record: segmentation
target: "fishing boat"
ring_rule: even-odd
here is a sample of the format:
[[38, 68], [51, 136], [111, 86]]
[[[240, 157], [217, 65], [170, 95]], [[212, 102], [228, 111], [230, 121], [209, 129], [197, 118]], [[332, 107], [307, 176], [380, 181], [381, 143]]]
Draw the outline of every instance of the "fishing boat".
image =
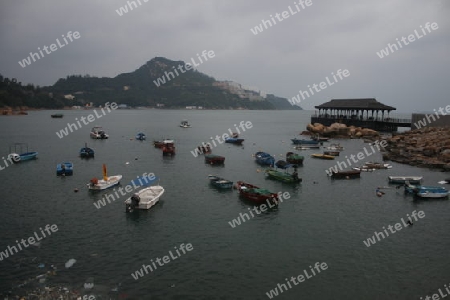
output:
[[122, 179], [122, 175], [108, 176], [107, 175], [107, 169], [105, 164], [103, 164], [103, 179], [92, 178], [88, 184], [87, 185], [90, 191], [91, 190], [103, 190], [114, 186], [119, 184], [121, 179]]
[[311, 154], [311, 157], [321, 159], [331, 160], [335, 159], [335, 156], [323, 154]]
[[175, 155], [175, 150], [174, 141], [172, 140], [164, 140], [163, 142], [162, 153], [163, 151], [163, 156], [171, 156]]
[[311, 139], [317, 141], [321, 142], [325, 142], [329, 141], [330, 138], [326, 137], [322, 137], [318, 135], [316, 136], [312, 136]]
[[95, 153], [93, 149], [88, 147], [87, 148], [87, 143], [85, 143], [85, 147], [81, 148], [79, 153], [81, 158], [89, 158], [94, 157]]
[[108, 139], [109, 137], [109, 135], [105, 133], [105, 132], [102, 127], [98, 126], [94, 126], [96, 127], [93, 127], [90, 133], [90, 137], [94, 139]]
[[138, 191], [124, 201], [126, 208], [126, 212], [132, 213], [135, 210], [147, 210], [158, 203], [161, 196], [164, 194], [165, 190], [161, 185], [156, 185], [148, 186], [159, 178], [155, 177], [150, 180], [148, 177], [144, 177], [138, 178], [132, 181], [130, 185], [134, 186], [136, 188], [140, 186], [144, 187], [149, 186]]
[[278, 168], [283, 169], [287, 169], [295, 166], [296, 169], [297, 165], [295, 165], [291, 164], [286, 161], [282, 160], [278, 160], [275, 164], [275, 167]]
[[136, 140], [140, 140], [141, 141], [146, 140], [146, 135], [144, 133], [140, 132], [138, 133], [137, 134], [135, 138]]
[[231, 189], [233, 186], [233, 182], [217, 176], [212, 175], [208, 175], [209, 181], [210, 179], [210, 184], [217, 188], [222, 189]]
[[339, 171], [331, 170], [331, 174], [330, 177], [334, 179], [349, 179], [360, 178], [360, 175], [361, 171], [355, 170]]
[[393, 167], [389, 164], [380, 163], [376, 162], [366, 162], [365, 165], [367, 168], [374, 169], [389, 169]]
[[229, 137], [224, 139], [225, 143], [231, 143], [241, 145], [243, 143], [244, 139], [240, 138]]
[[63, 163], [57, 164], [56, 171], [56, 175], [59, 176], [69, 176], [73, 175], [73, 164], [70, 162], [65, 162]]
[[320, 147], [320, 145], [303, 145], [299, 146], [295, 146], [294, 149], [299, 150], [304, 150], [319, 149]]
[[281, 172], [273, 169], [269, 169], [265, 171], [265, 173], [268, 178], [274, 179], [285, 183], [298, 183], [302, 182], [302, 179], [298, 177], [298, 175], [296, 171], [294, 173], [290, 174], [286, 172]]
[[153, 143], [155, 148], [163, 148], [165, 144], [171, 144], [169, 143], [173, 144], [174, 142], [174, 140], [170, 139], [163, 139], [162, 141], [154, 140]]
[[217, 165], [224, 164], [225, 158], [225, 157], [217, 155], [211, 154], [206, 154], [205, 157], [205, 163], [207, 163], [213, 165]]
[[295, 139], [291, 139], [292, 143], [296, 145], [319, 145], [319, 141], [313, 140], [300, 139], [294, 138]]
[[265, 166], [265, 165], [270, 166], [274, 166], [275, 162], [275, 158], [269, 154], [264, 152], [263, 152], [260, 151], [255, 153], [255, 159], [258, 164]]
[[389, 183], [398, 184], [404, 184], [407, 182], [411, 183], [412, 184], [417, 184], [421, 182], [423, 178], [422, 176], [388, 176], [388, 179]]
[[337, 144], [331, 144], [330, 146], [326, 147], [327, 150], [338, 151], [343, 151], [344, 149], [343, 145], [342, 147], [339, 143]]
[[354, 167], [353, 170], [364, 172], [372, 172], [376, 170], [377, 169], [371, 168], [370, 168], [364, 165], [365, 166], [358, 167]]
[[339, 156], [340, 154], [340, 152], [338, 151], [325, 151], [322, 153], [326, 155]]
[[304, 156], [299, 155], [292, 152], [287, 152], [286, 155], [286, 161], [291, 164], [294, 164], [299, 165], [303, 164]]
[[187, 120], [182, 120], [179, 126], [183, 128], [187, 128], [191, 127], [191, 126]]
[[52, 113], [51, 118], [63, 118], [64, 115], [62, 114], [53, 114]]
[[15, 163], [21, 162], [25, 161], [35, 159], [37, 158], [38, 152], [28, 150], [28, 144], [24, 143], [15, 143], [9, 147], [9, 152], [11, 153], [7, 156]]
[[449, 195], [449, 191], [446, 188], [442, 187], [428, 186], [414, 185], [410, 184], [412, 183], [406, 182], [404, 186], [405, 186], [405, 192], [408, 193], [413, 194], [418, 197], [423, 198], [445, 198]]
[[244, 198], [257, 204], [262, 204], [266, 203], [270, 205], [270, 204], [277, 205], [279, 201], [277, 193], [273, 193], [268, 190], [259, 188], [260, 187], [241, 181], [236, 182], [236, 187], [240, 195]]

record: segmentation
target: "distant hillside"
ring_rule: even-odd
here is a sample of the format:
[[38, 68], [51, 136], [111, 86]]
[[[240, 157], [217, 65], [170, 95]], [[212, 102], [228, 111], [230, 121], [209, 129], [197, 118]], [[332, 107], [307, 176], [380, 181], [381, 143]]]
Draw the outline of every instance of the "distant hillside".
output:
[[276, 97], [275, 95], [271, 94], [267, 94], [266, 99], [269, 102], [278, 110], [301, 110], [303, 109], [299, 106], [295, 105], [294, 106], [290, 104], [288, 100], [285, 98]]

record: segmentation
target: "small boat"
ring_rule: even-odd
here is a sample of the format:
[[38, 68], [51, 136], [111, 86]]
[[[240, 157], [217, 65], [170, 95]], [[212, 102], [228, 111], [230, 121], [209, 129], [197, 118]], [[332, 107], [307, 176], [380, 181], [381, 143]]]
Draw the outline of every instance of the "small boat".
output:
[[228, 137], [230, 138], [225, 138], [225, 143], [231, 143], [241, 145], [244, 140], [245, 139], [240, 138]]
[[339, 156], [340, 154], [340, 152], [338, 151], [324, 151], [323, 155], [324, 154], [326, 155]]
[[105, 133], [105, 132], [102, 127], [98, 126], [94, 126], [96, 127], [93, 127], [90, 133], [90, 137], [94, 139], [108, 139], [109, 137], [109, 135]]
[[385, 164], [376, 162], [367, 162], [366, 164], [365, 162], [365, 167], [372, 169], [389, 169], [393, 167], [389, 164]]
[[243, 182], [244, 181], [238, 181], [236, 184], [239, 194], [246, 199], [251, 201], [257, 204], [262, 204], [266, 203], [275, 205], [278, 205], [279, 200], [277, 194], [269, 191], [265, 189], [262, 189], [257, 186]]
[[313, 136], [312, 135], [311, 139], [317, 141], [321, 142], [325, 142], [329, 141], [330, 138], [327, 137]]
[[372, 172], [376, 170], [377, 169], [366, 167], [368, 166], [362, 166], [360, 167], [354, 167], [353, 170], [364, 172]]
[[85, 147], [81, 148], [79, 153], [81, 158], [89, 158], [94, 157], [95, 153], [93, 149], [88, 147], [87, 148], [87, 143], [85, 143]]
[[52, 113], [51, 118], [63, 118], [64, 115], [62, 114], [53, 114]]
[[[126, 212], [132, 212], [136, 209], [143, 210], [147, 210], [159, 202], [160, 197], [164, 194], [165, 190], [163, 187], [158, 184], [158, 185], [151, 186], [140, 190], [124, 201], [126, 208]], [[150, 181], [144, 177], [141, 181], [136, 179], [131, 182], [134, 187], [143, 186], [147, 186], [159, 178], [156, 177]]]
[[174, 144], [174, 140], [170, 139], [165, 139], [161, 141], [154, 140], [153, 143], [155, 148], [163, 148], [165, 144]]
[[330, 146], [326, 147], [327, 150], [338, 151], [343, 151], [344, 149], [344, 147], [339, 144], [331, 144]]
[[137, 140], [141, 140], [140, 141], [146, 140], [146, 135], [144, 133], [140, 132], [136, 135], [135, 139]]
[[311, 140], [301, 139], [293, 138], [295, 139], [291, 139], [292, 143], [296, 145], [319, 145], [319, 141]]
[[89, 181], [91, 182], [87, 184], [89, 190], [103, 190], [114, 186], [119, 184], [121, 179], [122, 179], [122, 175], [108, 176], [107, 175], [107, 171], [106, 166], [107, 165], [103, 164], [103, 179], [100, 179], [94, 178]]
[[301, 145], [303, 146], [299, 146], [293, 147], [297, 150], [304, 150], [319, 149], [320, 147], [320, 145]]
[[257, 163], [261, 165], [274, 166], [275, 162], [275, 158], [269, 154], [264, 152], [256, 152], [254, 156]]
[[339, 171], [331, 170], [331, 174], [330, 177], [334, 179], [349, 179], [360, 178], [360, 173], [362, 172], [357, 170]]
[[37, 158], [38, 152], [28, 150], [28, 145], [25, 143], [16, 143], [12, 145], [11, 145], [9, 149], [11, 153], [7, 156], [15, 163], [21, 162], [25, 161], [35, 159]]
[[407, 182], [405, 184], [405, 193], [408, 193], [413, 194], [421, 198], [445, 198], [449, 195], [449, 191], [446, 188], [442, 187], [428, 186], [412, 185], [411, 183]]
[[294, 164], [299, 165], [303, 164], [304, 156], [299, 155], [292, 152], [287, 152], [286, 155], [286, 161], [291, 164]]
[[286, 161], [282, 160], [278, 160], [275, 164], [276, 169], [277, 168], [284, 169], [288, 169], [295, 166], [296, 169], [297, 165], [295, 165], [291, 164]]
[[225, 157], [217, 155], [211, 154], [206, 154], [205, 157], [205, 163], [212, 164], [210, 165], [215, 165], [224, 164], [225, 158]]
[[422, 181], [423, 177], [421, 176], [388, 176], [388, 179], [389, 183], [398, 184], [404, 184], [407, 182], [408, 182], [412, 184], [419, 183]]
[[265, 172], [268, 178], [274, 179], [285, 183], [298, 183], [302, 182], [302, 179], [298, 177], [298, 175], [296, 171], [294, 173], [290, 174], [286, 172], [281, 172], [273, 169], [269, 169], [265, 171]]
[[191, 126], [187, 120], [182, 120], [179, 126], [183, 128], [187, 128], [191, 127]]
[[324, 159], [331, 160], [335, 159], [335, 156], [322, 154], [312, 154], [311, 157], [320, 159]]
[[65, 162], [63, 163], [57, 164], [56, 171], [56, 175], [59, 176], [69, 176], [73, 175], [73, 164], [70, 162]]
[[162, 148], [163, 156], [171, 156], [175, 155], [175, 150], [174, 141], [172, 140], [165, 140], [164, 139]]
[[233, 182], [217, 176], [212, 175], [208, 175], [209, 181], [210, 179], [210, 184], [220, 189], [229, 189], [233, 187]]

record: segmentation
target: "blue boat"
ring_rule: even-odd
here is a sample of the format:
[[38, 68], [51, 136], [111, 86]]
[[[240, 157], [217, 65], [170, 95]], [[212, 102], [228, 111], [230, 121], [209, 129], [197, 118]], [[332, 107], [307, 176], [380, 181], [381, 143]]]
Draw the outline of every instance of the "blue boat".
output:
[[437, 186], [429, 186], [413, 185], [408, 182], [404, 185], [405, 189], [405, 193], [412, 194], [421, 198], [445, 198], [449, 195], [449, 191], [446, 188]]
[[225, 138], [225, 143], [231, 143], [240, 145], [245, 140], [240, 138], [228, 137], [230, 138]]
[[85, 144], [85, 147], [81, 148], [80, 151], [80, 157], [83, 158], [89, 158], [94, 157], [95, 152], [94, 151], [92, 148], [87, 147], [87, 144]]
[[136, 135], [135, 139], [136, 137], [136, 140], [140, 140], [141, 141], [146, 140], [146, 135], [144, 133], [140, 132]]
[[320, 141], [312, 140], [301, 139], [293, 138], [295, 139], [291, 139], [292, 143], [296, 145], [319, 145]]
[[[9, 155], [14, 163], [35, 159], [37, 156], [38, 152], [28, 151], [28, 145], [25, 143], [16, 143], [10, 146], [10, 151], [11, 153]], [[23, 148], [26, 148], [25, 152], [23, 152]], [[14, 146], [14, 152], [12, 149]]]
[[296, 168], [297, 166], [298, 165], [294, 165], [287, 162], [283, 160], [278, 160], [275, 164], [276, 167], [280, 169], [284, 169], [285, 170], [295, 166]]
[[73, 175], [73, 164], [70, 162], [66, 162], [58, 164], [57, 163], [56, 172], [57, 176], [69, 176]]
[[212, 185], [220, 189], [231, 189], [233, 186], [233, 182], [213, 175], [208, 175], [211, 185]]
[[256, 152], [255, 155], [255, 159], [257, 163], [264, 166], [264, 165], [271, 166], [273, 167], [275, 163], [275, 158], [269, 154], [264, 152]]

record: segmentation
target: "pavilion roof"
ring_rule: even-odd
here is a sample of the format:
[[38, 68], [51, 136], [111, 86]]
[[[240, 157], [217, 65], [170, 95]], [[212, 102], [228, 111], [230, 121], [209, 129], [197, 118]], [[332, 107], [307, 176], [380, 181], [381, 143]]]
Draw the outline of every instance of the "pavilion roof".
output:
[[379, 102], [374, 98], [362, 98], [360, 99], [333, 99], [327, 102], [315, 107], [315, 108], [320, 109], [339, 109], [346, 110], [350, 109], [361, 110], [389, 110], [387, 111], [396, 110], [394, 107], [383, 104]]

